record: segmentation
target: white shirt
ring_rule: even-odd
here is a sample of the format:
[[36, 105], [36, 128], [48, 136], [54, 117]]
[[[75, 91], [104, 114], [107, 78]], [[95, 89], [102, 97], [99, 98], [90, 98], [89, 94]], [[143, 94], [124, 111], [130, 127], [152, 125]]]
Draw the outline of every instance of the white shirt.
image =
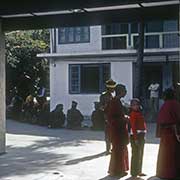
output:
[[159, 96], [159, 84], [158, 83], [155, 83], [151, 84], [148, 88], [149, 91], [150, 89], [150, 98], [155, 97], [153, 98], [158, 98]]

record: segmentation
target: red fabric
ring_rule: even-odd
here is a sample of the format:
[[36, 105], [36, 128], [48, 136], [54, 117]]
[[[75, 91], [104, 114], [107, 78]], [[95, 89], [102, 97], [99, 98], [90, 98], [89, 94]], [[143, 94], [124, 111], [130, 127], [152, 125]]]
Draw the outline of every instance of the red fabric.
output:
[[167, 136], [162, 136], [161, 138], [159, 152], [158, 154], [157, 169], [156, 175], [160, 178], [165, 178], [169, 179], [177, 177], [176, 176], [176, 172], [175, 159], [175, 148], [176, 140], [175, 136], [171, 135], [165, 135]]
[[119, 99], [115, 98], [113, 98], [110, 102], [108, 108], [108, 122], [110, 139], [112, 143], [112, 152], [109, 166], [109, 170], [108, 172], [112, 175], [118, 175], [122, 174], [129, 169], [128, 159], [127, 142], [128, 134], [127, 125], [124, 116], [122, 105]]
[[177, 123], [178, 120], [180, 123], [180, 103], [178, 101], [174, 100], [167, 100], [162, 106], [159, 112], [157, 122], [159, 124], [173, 124]]
[[130, 123], [133, 134], [134, 139], [137, 139], [137, 130], [146, 130], [146, 127], [145, 120], [141, 112], [139, 111], [132, 111], [130, 114]]
[[179, 123], [180, 123], [180, 104], [175, 100], [168, 100], [162, 106], [158, 115], [157, 124], [159, 131], [158, 133], [160, 137], [160, 143], [158, 157], [157, 166], [157, 170], [156, 172], [158, 177], [162, 178], [171, 179], [179, 177], [180, 178], [179, 172], [180, 168], [180, 156], [179, 154], [180, 144], [177, 140], [175, 135], [174, 126], [175, 125]]

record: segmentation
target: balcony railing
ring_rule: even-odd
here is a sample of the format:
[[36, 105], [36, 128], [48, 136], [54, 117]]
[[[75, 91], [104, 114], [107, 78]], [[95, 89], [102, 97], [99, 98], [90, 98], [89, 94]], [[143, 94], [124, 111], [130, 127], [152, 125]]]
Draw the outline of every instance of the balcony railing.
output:
[[[180, 44], [180, 38], [178, 30], [173, 32], [161, 32], [145, 33], [144, 44], [145, 49], [170, 48], [178, 48]], [[118, 49], [137, 49], [138, 45], [138, 34], [132, 33], [134, 34], [124, 34], [106, 35], [102, 35], [102, 48], [103, 50]]]

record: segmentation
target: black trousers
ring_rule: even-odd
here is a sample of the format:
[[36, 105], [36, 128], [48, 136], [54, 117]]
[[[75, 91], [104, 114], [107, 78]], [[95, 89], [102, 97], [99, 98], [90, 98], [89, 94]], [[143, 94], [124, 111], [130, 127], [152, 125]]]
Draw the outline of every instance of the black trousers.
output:
[[145, 140], [144, 139], [144, 133], [140, 133], [137, 138], [138, 142], [139, 143], [135, 143], [135, 141], [132, 135], [130, 138], [131, 145], [132, 151], [131, 164], [131, 168], [130, 172], [132, 176], [136, 176], [140, 173], [142, 172], [142, 163], [143, 159], [144, 147]]

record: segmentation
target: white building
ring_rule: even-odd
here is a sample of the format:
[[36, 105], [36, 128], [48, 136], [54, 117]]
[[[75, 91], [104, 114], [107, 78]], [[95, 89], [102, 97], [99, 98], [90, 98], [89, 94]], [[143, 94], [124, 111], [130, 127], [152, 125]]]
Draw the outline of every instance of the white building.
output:
[[[104, 83], [110, 77], [118, 83], [126, 85], [128, 92], [125, 98], [125, 101], [129, 101], [133, 96], [134, 70], [136, 59], [137, 59], [136, 48], [138, 36], [138, 23], [121, 23], [115, 24], [99, 26], [83, 27], [62, 27], [51, 30], [51, 53], [37, 55], [40, 57], [44, 57], [50, 59], [50, 84], [51, 110], [59, 103], [64, 104], [65, 113], [69, 107], [70, 108], [72, 99], [78, 101], [78, 107], [84, 115], [89, 116], [92, 112], [94, 106], [93, 102], [99, 100], [100, 93], [105, 90]], [[178, 21], [175, 19], [172, 20], [147, 22], [145, 26], [145, 45], [144, 68], [144, 79], [143, 83], [144, 97], [148, 98], [149, 94], [147, 88], [152, 79], [156, 79], [161, 85], [161, 91], [179, 81], [178, 51], [179, 46], [178, 25]]]

